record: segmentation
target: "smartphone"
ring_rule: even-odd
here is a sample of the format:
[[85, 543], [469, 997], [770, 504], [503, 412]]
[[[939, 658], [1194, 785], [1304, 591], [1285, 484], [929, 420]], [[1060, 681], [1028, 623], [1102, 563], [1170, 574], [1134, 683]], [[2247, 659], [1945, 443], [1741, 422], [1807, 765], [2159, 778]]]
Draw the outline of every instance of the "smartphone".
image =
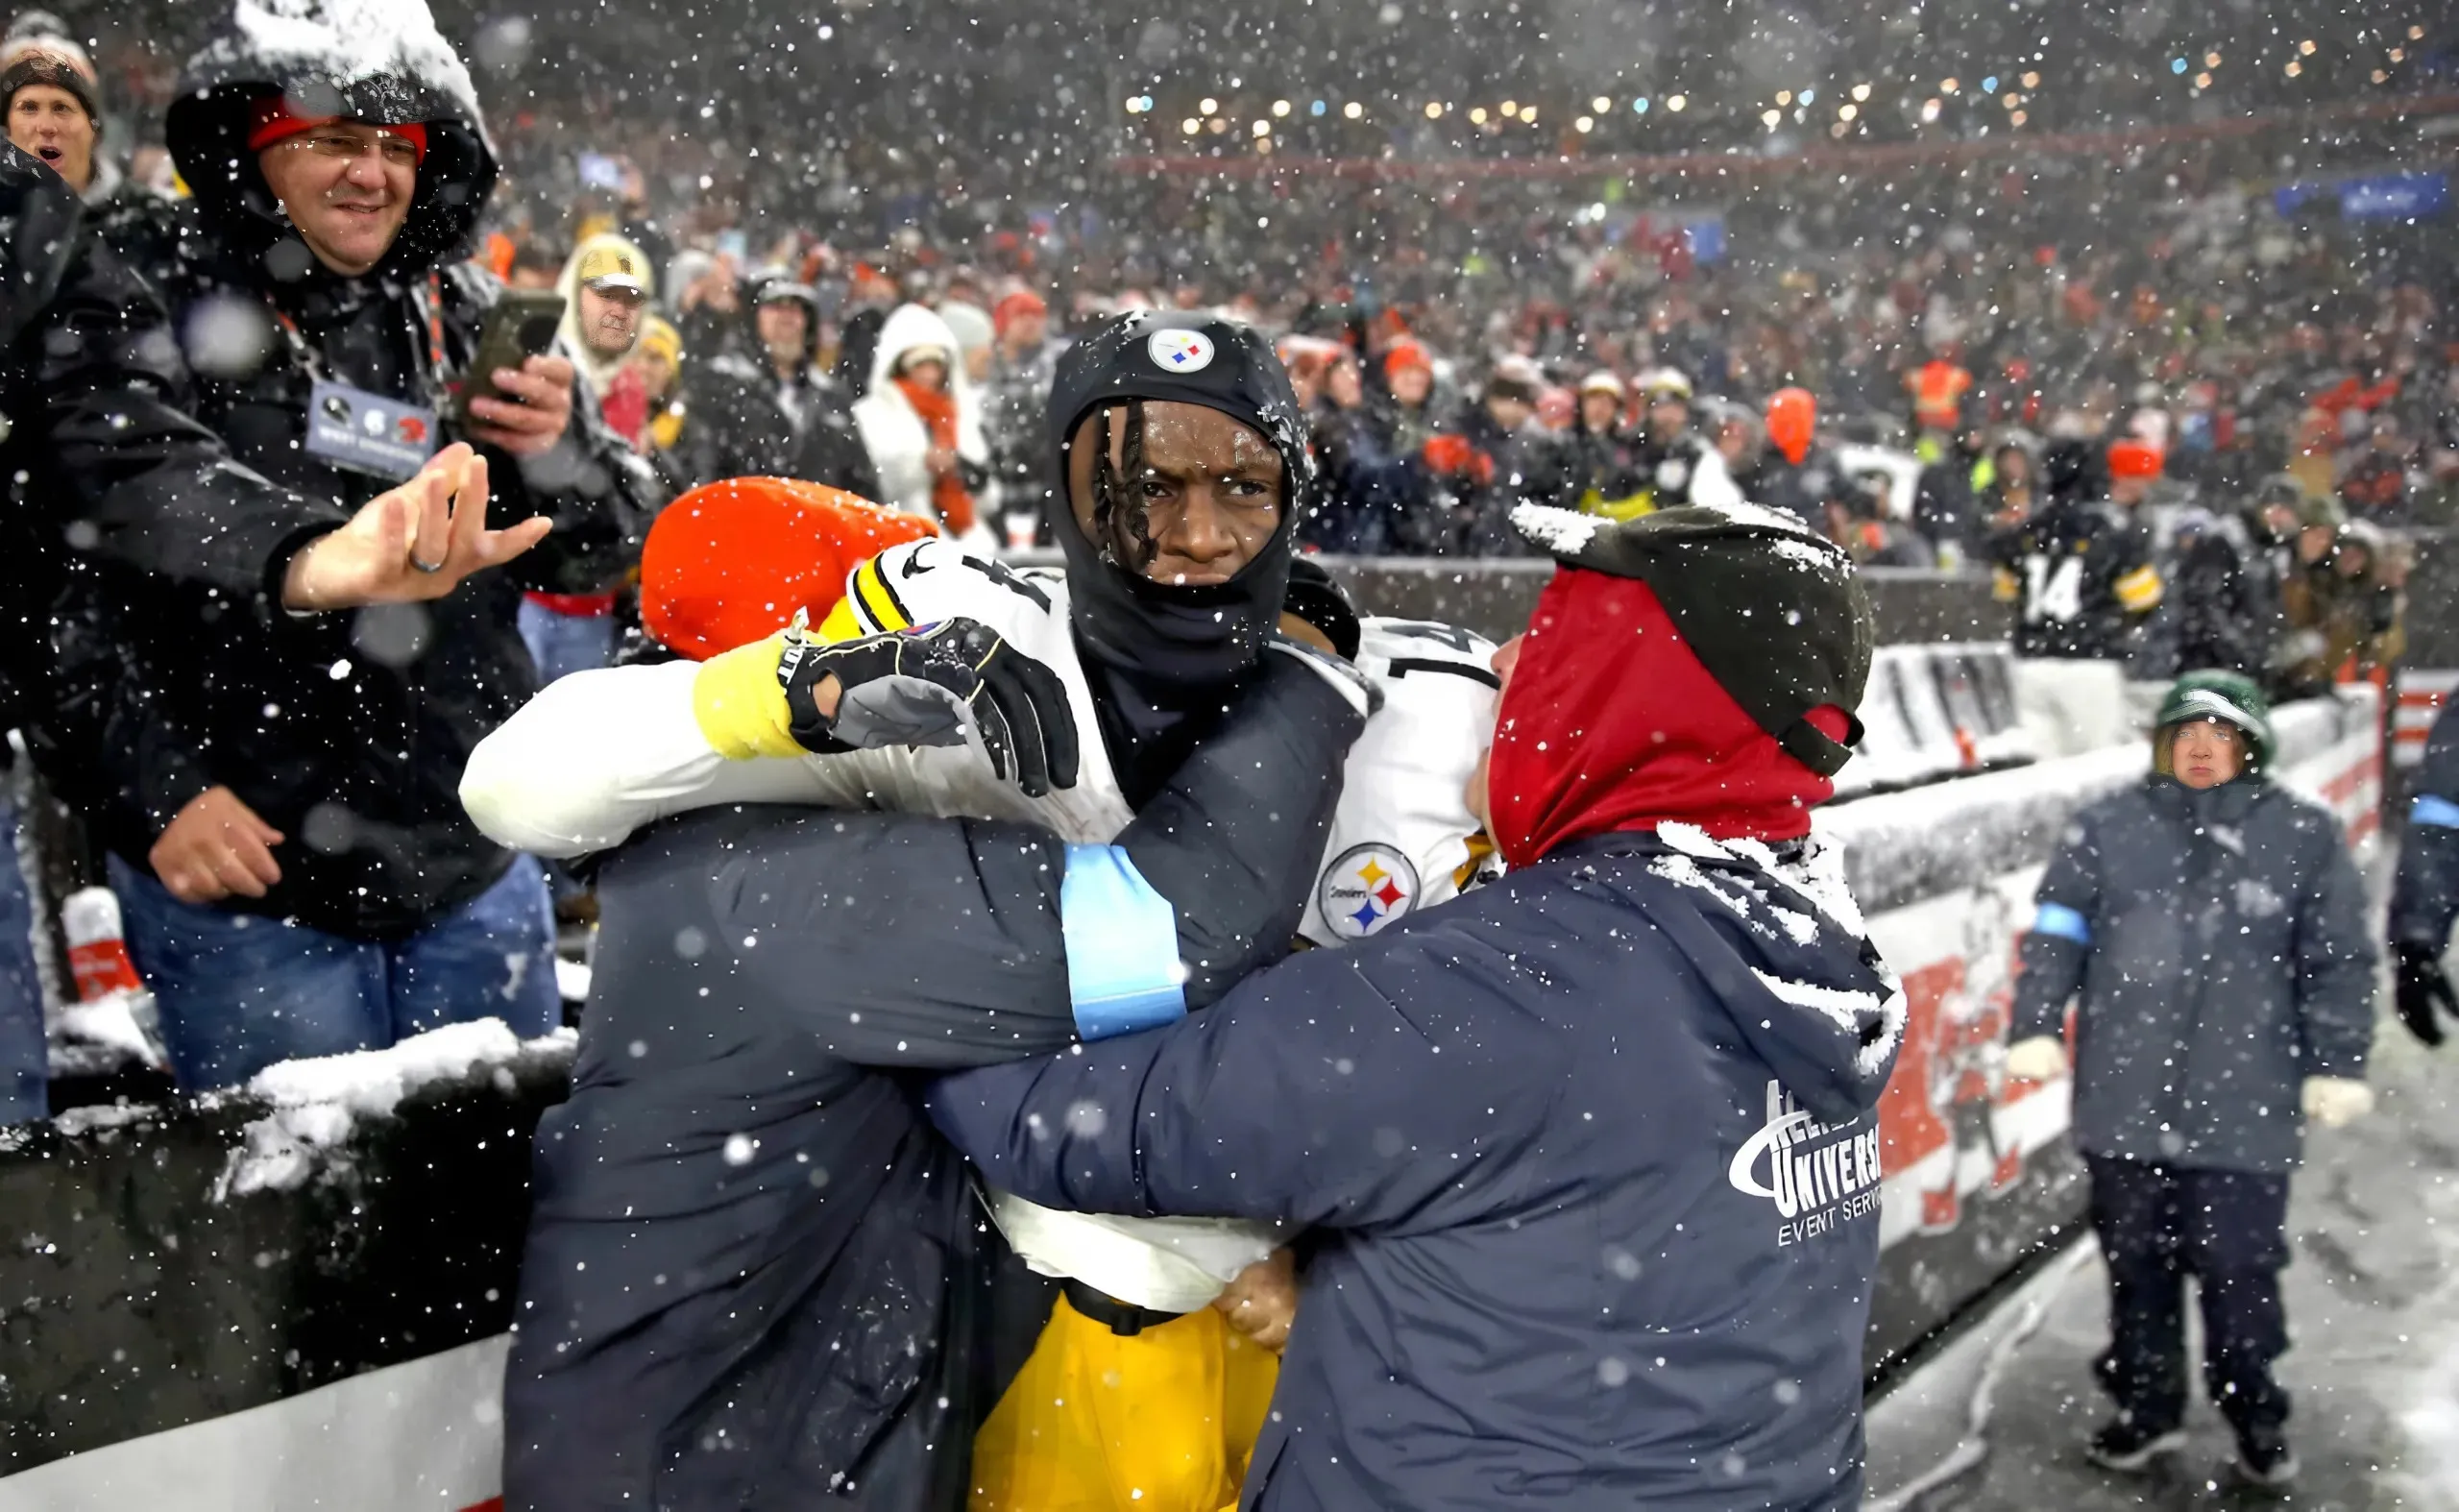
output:
[[504, 290], [484, 318], [477, 346], [453, 406], [453, 418], [464, 427], [472, 423], [469, 404], [475, 398], [504, 398], [496, 386], [492, 376], [499, 368], [519, 368], [525, 357], [546, 354], [552, 349], [567, 306], [565, 297], [550, 291]]

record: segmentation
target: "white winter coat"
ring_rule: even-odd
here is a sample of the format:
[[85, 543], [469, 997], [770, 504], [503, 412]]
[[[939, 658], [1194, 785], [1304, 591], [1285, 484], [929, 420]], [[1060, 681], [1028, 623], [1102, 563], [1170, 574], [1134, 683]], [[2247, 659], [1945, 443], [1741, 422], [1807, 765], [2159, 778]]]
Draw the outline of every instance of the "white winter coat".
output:
[[[905, 305], [892, 311], [882, 328], [872, 366], [867, 395], [854, 404], [852, 414], [878, 476], [881, 503], [906, 512], [936, 518], [928, 458], [932, 444], [928, 427], [892, 379], [899, 358], [913, 349], [937, 347], [948, 355], [951, 389], [957, 407], [957, 451], [966, 462], [987, 470], [989, 452], [982, 430], [980, 400], [964, 372], [955, 335], [940, 315], [922, 305]], [[986, 486], [973, 490], [983, 514], [987, 515]]]

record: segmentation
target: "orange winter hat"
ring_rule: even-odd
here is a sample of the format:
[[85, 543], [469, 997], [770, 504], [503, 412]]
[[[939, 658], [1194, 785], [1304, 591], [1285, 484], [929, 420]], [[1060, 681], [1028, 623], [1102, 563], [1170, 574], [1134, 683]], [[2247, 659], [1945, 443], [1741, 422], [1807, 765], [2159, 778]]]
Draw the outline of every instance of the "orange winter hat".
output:
[[2158, 447], [2138, 437], [2129, 437], [2115, 442], [2108, 448], [2107, 460], [2110, 476], [2117, 478], [2151, 478], [2160, 476], [2164, 463], [2164, 454]]
[[641, 567], [641, 616], [646, 633], [679, 655], [700, 660], [774, 634], [804, 610], [815, 626], [838, 604], [851, 570], [889, 547], [940, 532], [933, 522], [878, 506], [841, 490], [802, 480], [747, 476], [707, 483], [679, 497], [659, 515], [645, 543]]

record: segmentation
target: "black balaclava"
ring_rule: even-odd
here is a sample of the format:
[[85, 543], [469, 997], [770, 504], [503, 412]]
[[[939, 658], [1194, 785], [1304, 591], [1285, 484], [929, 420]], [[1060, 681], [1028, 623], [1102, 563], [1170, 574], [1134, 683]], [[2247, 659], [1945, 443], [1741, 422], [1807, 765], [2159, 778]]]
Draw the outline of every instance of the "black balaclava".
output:
[[[1253, 669], [1279, 616], [1286, 589], [1296, 525], [1313, 491], [1314, 474], [1303, 419], [1284, 370], [1269, 343], [1248, 326], [1216, 314], [1141, 311], [1111, 319], [1075, 345], [1059, 360], [1048, 412], [1056, 480], [1050, 528], [1066, 560], [1072, 626], [1103, 715], [1105, 740], [1124, 792], [1132, 805], [1158, 789], [1195, 735], [1190, 716], [1219, 712], [1226, 689]], [[1280, 518], [1272, 538], [1229, 582], [1183, 587], [1155, 583], [1078, 527], [1068, 491], [1069, 446], [1078, 427], [1099, 408], [1136, 451], [1145, 401], [1190, 402], [1224, 412], [1265, 436], [1282, 459], [1284, 483]], [[1127, 471], [1097, 464], [1094, 484], [1098, 520], [1129, 506]], [[1097, 422], [1091, 439], [1102, 443], [1108, 429]]]

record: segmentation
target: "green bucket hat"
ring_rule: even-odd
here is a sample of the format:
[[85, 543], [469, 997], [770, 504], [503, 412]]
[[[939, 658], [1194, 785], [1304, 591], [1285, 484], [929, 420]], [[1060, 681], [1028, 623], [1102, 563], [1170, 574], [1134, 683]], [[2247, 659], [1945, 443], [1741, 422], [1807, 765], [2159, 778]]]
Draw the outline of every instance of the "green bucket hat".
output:
[[2170, 689], [2157, 713], [2155, 730], [2155, 766], [2165, 772], [2172, 735], [2176, 726], [2205, 719], [2230, 724], [2245, 734], [2251, 745], [2249, 771], [2266, 768], [2276, 749], [2268, 701], [2258, 686], [2249, 677], [2230, 671], [2205, 671], [2186, 673]]

